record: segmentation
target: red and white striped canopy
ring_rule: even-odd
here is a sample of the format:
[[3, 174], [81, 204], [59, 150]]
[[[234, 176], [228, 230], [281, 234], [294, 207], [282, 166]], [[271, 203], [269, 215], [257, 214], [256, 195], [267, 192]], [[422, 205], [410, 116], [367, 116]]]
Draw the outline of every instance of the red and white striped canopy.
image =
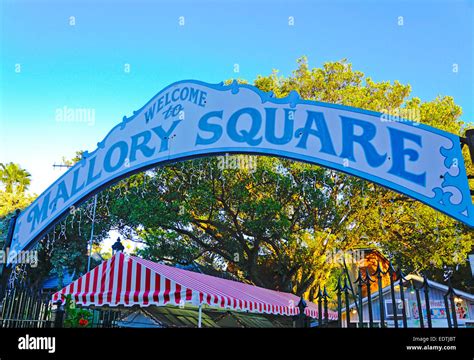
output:
[[[282, 315], [295, 315], [299, 313], [298, 304], [300, 299], [295, 295], [263, 288], [168, 266], [121, 253], [117, 254], [53, 295], [53, 302], [61, 301], [64, 303], [66, 295], [70, 294], [77, 304], [86, 305], [132, 306], [137, 305], [144, 307], [152, 305], [160, 306], [167, 305], [181, 305], [188, 303], [196, 305], [203, 304], [233, 310]], [[314, 318], [318, 318], [318, 308], [316, 304], [308, 302], [304, 313]], [[337, 313], [329, 311], [329, 319], [337, 319]]]

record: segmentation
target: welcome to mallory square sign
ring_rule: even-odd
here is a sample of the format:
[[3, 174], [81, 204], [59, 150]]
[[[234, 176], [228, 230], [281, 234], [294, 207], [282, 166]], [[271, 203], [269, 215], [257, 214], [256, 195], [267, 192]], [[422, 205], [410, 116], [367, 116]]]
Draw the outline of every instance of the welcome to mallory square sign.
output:
[[231, 153], [265, 154], [279, 156], [321, 165], [363, 178], [412, 197], [470, 226], [474, 226], [474, 211], [458, 136], [421, 124], [408, 121], [391, 122], [382, 114], [345, 106], [301, 100], [295, 91], [285, 98], [279, 99], [252, 86], [233, 83], [227, 86], [222, 84], [214, 85], [191, 80], [174, 83], [160, 92], [142, 108], [113, 128], [93, 153], [84, 153], [83, 159], [65, 173], [20, 214], [15, 224], [10, 253], [18, 252], [30, 246], [42, 236], [71, 209], [101, 189], [132, 173], [160, 164], [194, 157]]

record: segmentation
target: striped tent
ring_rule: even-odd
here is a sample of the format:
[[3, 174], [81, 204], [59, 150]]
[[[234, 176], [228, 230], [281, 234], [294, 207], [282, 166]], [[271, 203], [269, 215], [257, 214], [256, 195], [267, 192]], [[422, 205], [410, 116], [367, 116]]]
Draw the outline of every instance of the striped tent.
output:
[[[138, 305], [142, 307], [153, 306], [193, 304], [198, 306], [202, 304], [233, 310], [282, 315], [295, 315], [299, 313], [298, 304], [300, 300], [296, 295], [272, 290], [181, 269], [126, 255], [120, 252], [115, 255], [53, 295], [53, 302], [65, 302], [66, 295], [70, 294], [77, 304], [86, 306], [91, 305], [100, 306], [104, 305], [113, 306], [131, 306]], [[318, 318], [318, 306], [308, 301], [305, 310], [306, 315], [314, 318]], [[337, 313], [329, 311], [329, 319], [337, 319]]]

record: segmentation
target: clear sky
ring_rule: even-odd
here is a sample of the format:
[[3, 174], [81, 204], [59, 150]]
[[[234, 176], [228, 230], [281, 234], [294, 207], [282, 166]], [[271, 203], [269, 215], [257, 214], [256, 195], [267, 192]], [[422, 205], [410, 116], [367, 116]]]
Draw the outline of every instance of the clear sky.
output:
[[[311, 67], [319, 67], [325, 62], [347, 58], [355, 68], [377, 80], [398, 80], [412, 85], [412, 95], [430, 101], [438, 95], [451, 95], [464, 110], [463, 121], [474, 122], [473, 93], [473, 1], [380, 1], [263, 1], [259, 0], [209, 1], [84, 1], [0, 0], [0, 62], [0, 162], [15, 161], [32, 173], [32, 192], [40, 193], [62, 173], [51, 166], [65, 156], [71, 158], [76, 150], [94, 150], [97, 144], [124, 115], [129, 116], [169, 83], [184, 79], [196, 79], [212, 83], [235, 77], [253, 80], [257, 74], [269, 74], [274, 67], [287, 76], [295, 67], [295, 60], [302, 55], [308, 56]], [[86, 108], [94, 111], [94, 122], [72, 122], [58, 121], [58, 109]], [[240, 73], [234, 73], [234, 64], [239, 64]], [[289, 16], [294, 17], [294, 26], [289, 25]], [[399, 16], [403, 16], [403, 26], [399, 25]], [[453, 64], [457, 64], [458, 72], [453, 72]]]

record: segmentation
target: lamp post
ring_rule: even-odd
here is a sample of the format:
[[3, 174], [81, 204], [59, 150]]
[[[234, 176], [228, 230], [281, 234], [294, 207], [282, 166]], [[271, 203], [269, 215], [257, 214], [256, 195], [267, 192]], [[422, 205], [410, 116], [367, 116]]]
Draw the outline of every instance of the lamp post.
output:
[[113, 243], [112, 250], [112, 255], [114, 255], [119, 252], [123, 252], [125, 248], [121, 242], [120, 238], [119, 236], [114, 244]]

